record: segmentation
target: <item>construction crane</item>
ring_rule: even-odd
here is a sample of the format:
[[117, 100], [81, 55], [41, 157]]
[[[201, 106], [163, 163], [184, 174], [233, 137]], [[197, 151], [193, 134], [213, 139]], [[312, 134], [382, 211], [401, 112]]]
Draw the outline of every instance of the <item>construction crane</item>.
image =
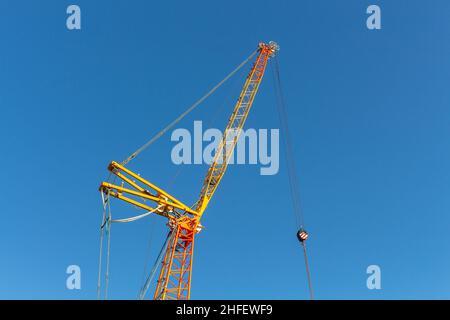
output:
[[[202, 230], [201, 219], [227, 168], [230, 159], [248, 115], [264, 75], [268, 61], [272, 57], [277, 53], [279, 47], [275, 42], [259, 43], [256, 59], [248, 75], [228, 122], [222, 138], [218, 144], [212, 163], [208, 170], [197, 202], [192, 206], [188, 206], [164, 190], [160, 188], [123, 166], [136, 155], [136, 153], [122, 163], [112, 161], [107, 168], [114, 175], [124, 182], [121, 186], [106, 182], [101, 183], [100, 191], [108, 197], [114, 197], [143, 209], [150, 213], [160, 215], [168, 220], [169, 233], [162, 258], [162, 263], [153, 298], [158, 300], [183, 299], [189, 299], [191, 291], [191, 282], [195, 236]], [[156, 206], [150, 206], [144, 203], [148, 200], [154, 202]]]

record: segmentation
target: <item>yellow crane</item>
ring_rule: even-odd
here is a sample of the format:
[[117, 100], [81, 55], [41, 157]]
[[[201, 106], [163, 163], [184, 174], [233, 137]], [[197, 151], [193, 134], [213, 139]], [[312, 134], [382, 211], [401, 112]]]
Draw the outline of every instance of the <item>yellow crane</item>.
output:
[[[167, 224], [170, 230], [166, 248], [163, 257], [155, 292], [153, 298], [162, 300], [175, 299], [190, 299], [192, 269], [195, 235], [203, 229], [200, 221], [227, 168], [230, 159], [248, 115], [265, 72], [268, 60], [276, 54], [280, 47], [274, 42], [269, 43], [259, 43], [257, 51], [257, 57], [247, 77], [233, 111], [229, 119], [222, 138], [217, 146], [213, 160], [208, 170], [197, 202], [192, 206], [188, 206], [164, 190], [158, 187], [125, 167], [123, 163], [111, 162], [108, 167], [109, 171], [124, 182], [121, 186], [106, 182], [101, 183], [99, 190], [109, 197], [114, 197], [150, 212], [162, 216], [168, 220]], [[153, 201], [156, 206], [150, 206], [144, 203], [148, 200]]]

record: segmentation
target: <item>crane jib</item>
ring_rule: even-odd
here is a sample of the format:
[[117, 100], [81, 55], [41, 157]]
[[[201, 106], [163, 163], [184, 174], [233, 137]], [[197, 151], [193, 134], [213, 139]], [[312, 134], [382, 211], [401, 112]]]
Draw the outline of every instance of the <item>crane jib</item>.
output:
[[[215, 191], [221, 179], [227, 168], [229, 161], [253, 103], [255, 97], [264, 74], [267, 65], [268, 59], [276, 53], [278, 46], [272, 42], [268, 44], [260, 44], [260, 50], [257, 58], [248, 76], [226, 127], [223, 138], [218, 145], [214, 158], [205, 178], [196, 210], [202, 215]], [[231, 139], [227, 139], [231, 135]]]

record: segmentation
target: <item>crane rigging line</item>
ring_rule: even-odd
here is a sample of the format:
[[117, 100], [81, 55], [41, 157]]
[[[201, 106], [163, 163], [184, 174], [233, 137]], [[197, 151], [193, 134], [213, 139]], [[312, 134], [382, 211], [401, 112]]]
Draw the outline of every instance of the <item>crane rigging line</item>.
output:
[[139, 293], [139, 300], [144, 300], [146, 294], [150, 286], [155, 274], [158, 267], [161, 262], [163, 255], [164, 252], [170, 239], [176, 234], [171, 230], [170, 230], [166, 237], [166, 238], [162, 246], [153, 266], [151, 271], [141, 289]]
[[105, 299], [109, 298], [108, 297], [109, 271], [110, 253], [110, 245], [111, 239], [110, 235], [111, 215], [110, 203], [109, 194], [106, 194], [105, 198], [102, 192], [103, 216], [102, 223], [100, 227], [100, 241], [99, 264], [98, 271], [97, 294], [97, 299], [101, 299], [101, 285], [102, 265], [103, 257], [102, 259], [103, 247], [103, 239], [105, 231], [106, 226], [107, 246], [106, 269], [105, 278]]
[[[300, 201], [300, 196], [298, 184], [298, 178], [295, 165], [294, 156], [288, 123], [288, 118], [281, 83], [278, 60], [276, 55], [271, 63], [275, 89], [275, 93], [277, 102], [277, 109], [284, 139], [286, 157], [290, 190], [292, 201], [293, 201], [294, 213], [297, 224], [300, 228], [299, 233], [304, 231], [303, 227], [304, 225], [304, 219]], [[308, 283], [308, 287], [311, 301], [313, 299], [313, 290], [310, 270], [305, 242], [307, 238], [307, 233], [305, 238], [302, 241], [299, 237], [302, 246]]]
[[278, 60], [276, 56], [271, 64], [274, 78], [275, 91], [277, 102], [277, 108], [282, 131], [284, 137], [283, 141], [285, 145], [286, 158], [288, 170], [288, 174], [291, 196], [293, 202], [295, 218], [299, 227], [302, 228], [304, 224], [304, 219], [299, 196], [300, 194], [298, 184], [298, 178], [295, 165], [294, 156], [288, 121], [287, 111], [285, 105], [284, 96], [282, 91]]
[[102, 223], [100, 227], [100, 242], [99, 265], [98, 271], [97, 294], [97, 299], [101, 299], [101, 285], [102, 265], [103, 257], [102, 259], [103, 247], [103, 240], [105, 229], [106, 228], [107, 243], [105, 281], [105, 287], [104, 292], [105, 300], [109, 299], [108, 298], [108, 291], [109, 279], [110, 259], [111, 237], [111, 223], [128, 223], [136, 221], [146, 217], [155, 212], [161, 209], [162, 205], [159, 206], [143, 214], [127, 218], [117, 219], [112, 219], [109, 194], [106, 194], [106, 198], [102, 193], [103, 212], [103, 216]]
[[107, 211], [108, 211], [106, 220], [104, 225], [102, 226], [106, 226], [107, 244], [107, 253], [106, 262], [105, 281], [105, 300], [109, 299], [108, 298], [109, 277], [110, 263], [110, 258], [111, 238], [111, 218], [112, 220], [109, 195], [108, 194], [107, 201]]
[[119, 219], [111, 219], [111, 223], [127, 223], [135, 221], [143, 218], [161, 209], [162, 205], [159, 205], [158, 207], [145, 213], [135, 216], [127, 218]]
[[230, 78], [251, 60], [258, 51], [256, 50], [247, 58], [222, 80], [203, 96], [193, 104], [184, 112], [160, 131], [147, 142], [133, 153], [120, 164], [124, 166], [127, 164], [143, 151], [146, 149], [185, 117], [216, 91], [218, 89]]
[[307, 253], [305, 240], [304, 242], [301, 242], [303, 250], [305, 265], [307, 275], [308, 279], [308, 284], [310, 296], [310, 300], [313, 300], [314, 298], [313, 294], [313, 290], [311, 278], [308, 259]]
[[102, 263], [103, 242], [104, 232], [104, 227], [106, 219], [106, 213], [107, 209], [106, 208], [106, 200], [102, 192], [102, 196], [103, 212], [102, 223], [100, 227], [100, 244], [98, 270], [97, 292], [97, 297], [98, 301], [100, 299], [101, 289], [101, 283]]
[[149, 231], [149, 235], [147, 245], [146, 253], [144, 261], [144, 265], [142, 274], [141, 279], [141, 283], [143, 283], [147, 274], [147, 267], [150, 262], [152, 246], [153, 246], [154, 236], [155, 223], [155, 219], [151, 219]]

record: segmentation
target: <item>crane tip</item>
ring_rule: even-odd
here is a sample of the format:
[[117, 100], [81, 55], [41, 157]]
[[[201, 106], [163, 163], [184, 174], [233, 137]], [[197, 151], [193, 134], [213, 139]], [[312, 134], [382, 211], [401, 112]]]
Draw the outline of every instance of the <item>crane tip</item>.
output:
[[268, 44], [263, 42], [262, 41], [259, 45], [260, 48], [265, 48], [265, 49], [270, 51], [271, 53], [271, 57], [275, 56], [276, 54], [280, 49], [279, 45], [274, 41], [270, 41]]

